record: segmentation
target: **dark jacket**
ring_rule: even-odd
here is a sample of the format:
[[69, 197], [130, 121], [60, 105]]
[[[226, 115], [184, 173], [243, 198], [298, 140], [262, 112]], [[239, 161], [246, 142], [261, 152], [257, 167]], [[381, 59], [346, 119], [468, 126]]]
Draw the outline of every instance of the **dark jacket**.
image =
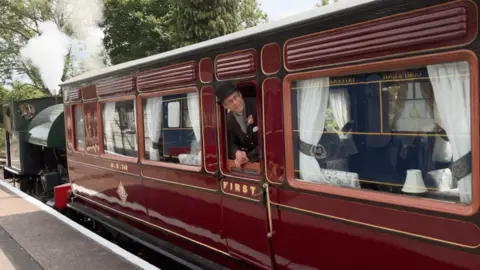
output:
[[257, 118], [255, 112], [249, 112], [247, 109], [245, 116], [246, 118], [249, 115], [253, 115], [254, 119], [254, 124], [249, 126], [247, 122], [247, 133], [243, 132], [240, 125], [234, 115], [232, 111], [227, 114], [227, 129], [228, 147], [229, 159], [235, 159], [235, 154], [237, 150], [244, 151], [246, 152], [250, 162], [258, 162], [259, 158], [258, 151], [258, 130], [256, 131], [252, 130], [257, 126]]

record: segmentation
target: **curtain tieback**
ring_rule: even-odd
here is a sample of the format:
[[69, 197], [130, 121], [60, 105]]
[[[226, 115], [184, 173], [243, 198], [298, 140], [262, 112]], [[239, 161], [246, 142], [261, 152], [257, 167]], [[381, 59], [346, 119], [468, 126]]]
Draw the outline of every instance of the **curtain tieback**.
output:
[[439, 137], [441, 138], [447, 142], [449, 142], [448, 136], [445, 135], [447, 135], [445, 130], [441, 128], [440, 129], [440, 130], [436, 132], [439, 135], [444, 135]]
[[449, 167], [450, 171], [451, 169], [453, 179], [457, 182], [470, 174], [471, 174], [472, 170], [472, 156], [471, 151], [470, 151], [459, 159], [453, 162]]
[[314, 145], [306, 143], [301, 140], [300, 139], [299, 148], [300, 152], [306, 155], [314, 157], [319, 160], [326, 159], [328, 155], [326, 150], [324, 146], [320, 144]]
[[158, 144], [158, 143], [153, 142], [152, 144], [152, 148], [155, 149], [159, 149]]

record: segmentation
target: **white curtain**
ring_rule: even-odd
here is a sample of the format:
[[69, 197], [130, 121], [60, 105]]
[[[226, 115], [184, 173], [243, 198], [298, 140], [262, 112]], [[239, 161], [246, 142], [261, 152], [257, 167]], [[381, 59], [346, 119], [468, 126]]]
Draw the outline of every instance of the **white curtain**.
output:
[[[432, 160], [436, 162], [443, 162], [445, 163], [452, 162], [453, 157], [451, 143], [447, 141], [439, 136], [438, 136], [436, 137], [435, 138], [434, 147], [432, 155]], [[441, 120], [441, 117], [437, 107], [435, 103], [434, 106], [434, 118], [437, 124], [444, 130], [444, 126]]]
[[147, 98], [146, 103], [147, 124], [148, 130], [149, 144], [147, 145], [149, 154], [149, 160], [159, 160], [160, 156], [159, 149], [155, 149], [152, 145], [158, 143], [159, 139], [161, 135], [161, 130], [163, 115], [162, 108], [163, 110], [163, 100], [161, 96], [157, 97]]
[[109, 152], [114, 153], [114, 129], [113, 130], [115, 111], [116, 103], [114, 102], [108, 102], [104, 104], [103, 113], [103, 118], [104, 130], [106, 138], [106, 148], [105, 150]]
[[[329, 99], [330, 107], [332, 110], [333, 117], [338, 127], [338, 128], [342, 129], [351, 119], [350, 110], [350, 97], [346, 88], [332, 90], [331, 88], [329, 95]], [[339, 132], [339, 136], [343, 141], [347, 149], [348, 153], [353, 155], [357, 153], [357, 149], [352, 139], [352, 135]]]
[[330, 90], [329, 97], [328, 97], [331, 109], [332, 109], [333, 116], [337, 125], [341, 130], [350, 120], [350, 100], [349, 95], [347, 89], [336, 89], [334, 90]]
[[[329, 88], [329, 77], [325, 78], [321, 78], [297, 81], [297, 109], [299, 136], [301, 141], [308, 144], [317, 145], [323, 133], [325, 123], [326, 111], [328, 102]], [[301, 179], [309, 181], [321, 181], [325, 179], [322, 176], [321, 169], [315, 157], [299, 152], [299, 167]]]
[[190, 93], [187, 95], [188, 109], [189, 116], [190, 120], [195, 136], [197, 142], [200, 142], [201, 137], [200, 126], [200, 118], [199, 113], [200, 115], [199, 104], [199, 96], [197, 92], [193, 93]]
[[[436, 105], [438, 106], [441, 121], [449, 139], [451, 144], [454, 162], [471, 151], [471, 145], [470, 136], [471, 132], [470, 117], [470, 75], [468, 62], [456, 62], [452, 63], [433, 65], [427, 65], [428, 71], [433, 87]], [[460, 195], [460, 202], [466, 204], [471, 203], [472, 175], [470, 174], [458, 182], [458, 188]]]

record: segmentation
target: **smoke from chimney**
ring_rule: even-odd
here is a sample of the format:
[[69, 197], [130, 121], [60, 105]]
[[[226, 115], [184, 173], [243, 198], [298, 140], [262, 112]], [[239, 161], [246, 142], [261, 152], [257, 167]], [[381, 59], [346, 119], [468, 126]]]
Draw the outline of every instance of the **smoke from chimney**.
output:
[[65, 57], [68, 54], [71, 43], [71, 39], [59, 30], [57, 26], [54, 22], [49, 21], [45, 22], [39, 22], [38, 24], [40, 35], [33, 38], [28, 41], [27, 45], [20, 50], [20, 54], [23, 59], [28, 60], [39, 70], [41, 78], [45, 86], [55, 95], [59, 87], [64, 69]]
[[39, 70], [44, 85], [55, 95], [58, 91], [64, 69], [65, 62], [65, 58], [72, 46], [76, 46], [80, 45], [83, 52], [82, 66], [87, 70], [92, 70], [100, 68], [104, 66], [104, 62], [101, 55], [104, 51], [103, 40], [104, 35], [98, 25], [103, 21], [103, 6], [100, 0], [58, 0], [57, 4], [53, 7], [58, 15], [62, 16], [73, 31], [73, 36], [70, 37], [64, 34], [53, 21], [39, 22], [39, 26], [40, 34], [28, 41], [27, 45], [20, 50], [20, 55], [23, 60], [30, 60], [33, 65]]

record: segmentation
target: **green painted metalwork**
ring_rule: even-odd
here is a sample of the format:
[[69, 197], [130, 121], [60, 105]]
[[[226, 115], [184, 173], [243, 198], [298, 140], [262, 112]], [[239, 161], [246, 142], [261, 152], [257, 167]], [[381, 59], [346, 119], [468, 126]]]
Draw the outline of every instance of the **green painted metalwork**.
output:
[[64, 120], [64, 109], [63, 104], [59, 104], [48, 107], [40, 112], [33, 118], [28, 127], [28, 142], [37, 145], [62, 149], [65, 149]]

